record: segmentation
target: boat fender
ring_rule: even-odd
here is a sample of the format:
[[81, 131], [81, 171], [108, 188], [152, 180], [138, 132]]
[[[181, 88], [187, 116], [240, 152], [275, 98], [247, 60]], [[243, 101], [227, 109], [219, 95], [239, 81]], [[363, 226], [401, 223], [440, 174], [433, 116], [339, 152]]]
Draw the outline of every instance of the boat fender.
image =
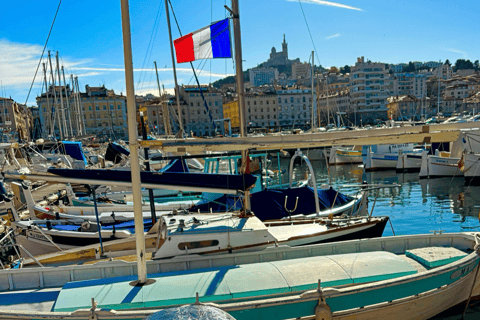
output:
[[55, 216], [56, 220], [60, 220], [60, 216], [59, 212], [55, 212]]
[[89, 221], [84, 221], [83, 223], [82, 221], [81, 227], [82, 231], [88, 231], [90, 229], [90, 225], [91, 226]]
[[162, 219], [160, 226], [160, 230], [159, 234], [161, 239], [165, 240], [166, 239], [168, 234], [168, 230], [166, 222], [164, 218], [162, 216], [161, 220]]
[[51, 230], [52, 229], [52, 225], [50, 220], [47, 219], [46, 222], [46, 226], [48, 230]]

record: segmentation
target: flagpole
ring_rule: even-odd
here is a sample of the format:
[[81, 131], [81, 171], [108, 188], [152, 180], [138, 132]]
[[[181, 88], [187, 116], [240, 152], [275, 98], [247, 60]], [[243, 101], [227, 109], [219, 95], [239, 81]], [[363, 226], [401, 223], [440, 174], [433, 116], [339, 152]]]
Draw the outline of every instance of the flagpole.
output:
[[147, 282], [147, 278], [145, 240], [142, 205], [141, 186], [140, 169], [138, 151], [136, 111], [135, 100], [133, 71], [133, 67], [131, 45], [131, 37], [129, 11], [129, 4], [128, 0], [121, 0], [122, 24], [124, 51], [126, 88], [128, 132], [130, 152], [131, 172], [134, 209], [134, 217], [136, 244], [137, 261], [138, 285], [142, 285]]
[[169, 13], [168, 0], [165, 0], [166, 20], [167, 18], [168, 29], [170, 42], [170, 46], [172, 61], [173, 72], [174, 76], [175, 88], [175, 93], [177, 105], [178, 120], [179, 122], [180, 134], [183, 138], [184, 131], [182, 119], [181, 107], [180, 103], [179, 94], [179, 89], [177, 79], [176, 70], [176, 66], [174, 56], [173, 42], [172, 37], [170, 20]]
[[[240, 132], [242, 138], [247, 136], [246, 128], [245, 105], [245, 94], [243, 74], [242, 54], [241, 39], [239, 12], [239, 7], [238, 0], [232, 0], [232, 8], [231, 12], [233, 16], [234, 39], [235, 49], [236, 76], [237, 84], [237, 88], [239, 111]], [[248, 150], [242, 150], [242, 173], [248, 173], [249, 171]], [[246, 190], [244, 199], [245, 210], [251, 210], [250, 197], [250, 191]]]

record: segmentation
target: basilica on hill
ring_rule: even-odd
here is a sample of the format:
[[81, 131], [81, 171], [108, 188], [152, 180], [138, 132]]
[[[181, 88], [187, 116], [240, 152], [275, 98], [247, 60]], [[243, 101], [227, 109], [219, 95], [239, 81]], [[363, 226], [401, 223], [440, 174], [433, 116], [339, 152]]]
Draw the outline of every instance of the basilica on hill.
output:
[[274, 66], [289, 66], [293, 64], [294, 63], [300, 63], [300, 59], [298, 58], [294, 60], [289, 60], [288, 57], [288, 44], [286, 43], [285, 34], [284, 34], [282, 46], [282, 51], [277, 52], [275, 47], [272, 47], [270, 55], [270, 57], [267, 61], [262, 64], [262, 66], [266, 68]]

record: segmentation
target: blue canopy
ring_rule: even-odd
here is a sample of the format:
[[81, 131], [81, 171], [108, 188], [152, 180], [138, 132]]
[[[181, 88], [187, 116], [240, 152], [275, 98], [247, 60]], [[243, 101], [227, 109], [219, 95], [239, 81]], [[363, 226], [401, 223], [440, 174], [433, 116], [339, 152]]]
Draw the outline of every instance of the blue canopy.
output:
[[82, 146], [82, 142], [66, 141], [62, 141], [63, 146], [63, 150], [66, 155], [68, 155], [74, 159], [84, 161], [85, 165], [88, 165], [88, 162], [83, 152]]
[[159, 172], [190, 172], [189, 170], [186, 162], [185, 159], [174, 159], [170, 161], [166, 166], [159, 170]]
[[[251, 199], [251, 208], [255, 215], [262, 221], [278, 219], [284, 218], [290, 215], [285, 208], [285, 197], [288, 196], [286, 207], [290, 210], [294, 210], [297, 196], [298, 198], [298, 203], [295, 211], [291, 215], [303, 214], [306, 215], [315, 213], [316, 207], [313, 187], [303, 186], [305, 187], [282, 189], [268, 189], [252, 194]], [[202, 212], [209, 212], [210, 208], [214, 211], [237, 210], [242, 207], [242, 199], [236, 196], [224, 195], [212, 201], [201, 201], [195, 206], [191, 208], [191, 212], [198, 212], [198, 208]], [[320, 210], [330, 209], [334, 203], [334, 208], [345, 204], [353, 200], [353, 198], [339, 192], [337, 196], [337, 190], [331, 188], [327, 189], [322, 189], [318, 190], [318, 198]]]

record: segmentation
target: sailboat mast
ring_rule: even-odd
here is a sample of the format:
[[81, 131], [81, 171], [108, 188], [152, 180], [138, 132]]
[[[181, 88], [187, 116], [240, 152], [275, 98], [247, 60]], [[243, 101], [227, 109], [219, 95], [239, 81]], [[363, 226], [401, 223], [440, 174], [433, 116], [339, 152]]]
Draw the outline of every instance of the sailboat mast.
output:
[[53, 122], [52, 130], [52, 134], [54, 134], [54, 130], [55, 116], [56, 114], [57, 118], [59, 131], [60, 139], [63, 139], [63, 135], [62, 126], [60, 122], [60, 117], [58, 111], [58, 100], [56, 95], [55, 82], [55, 77], [53, 72], [53, 68], [51, 58], [50, 51], [48, 51], [48, 57], [50, 66], [50, 70], [52, 81], [52, 85], [54, 97], [54, 103], [52, 104], [54, 109], [54, 113], [52, 118]]
[[147, 280], [146, 257], [144, 228], [142, 206], [140, 168], [138, 151], [137, 130], [135, 96], [134, 87], [133, 66], [131, 44], [131, 35], [129, 11], [129, 4], [128, 0], [121, 0], [122, 26], [124, 52], [125, 72], [128, 128], [128, 132], [130, 152], [131, 173], [134, 208], [134, 217], [136, 244], [137, 264], [138, 284], [145, 284]]
[[315, 126], [314, 107], [314, 51], [312, 51], [312, 58], [311, 77], [311, 92], [312, 96], [311, 101], [312, 99], [311, 112], [311, 129], [313, 133], [313, 131]]
[[64, 85], [65, 89], [65, 94], [66, 102], [68, 117], [69, 118], [68, 121], [70, 132], [70, 136], [74, 137], [73, 136], [72, 121], [72, 114], [69, 102], [69, 98], [67, 89], [66, 85], [67, 85], [65, 77], [64, 66], [61, 67], [62, 72]]
[[[170, 119], [168, 107], [165, 97], [164, 96], [161, 100], [163, 103], [161, 107], [163, 117], [164, 127], [164, 131], [167, 136], [172, 134], [170, 124]], [[159, 79], [157, 66], [156, 61], [154, 61], [155, 71], [156, 73], [157, 85], [159, 92], [159, 97], [162, 97], [162, 91], [161, 91]]]
[[[239, 7], [238, 0], [232, 0], [233, 29], [234, 29], [235, 58], [236, 69], [237, 91], [238, 95], [239, 117], [241, 137], [247, 137], [245, 110], [245, 94], [243, 72], [241, 38], [239, 14]], [[249, 173], [248, 149], [241, 152], [242, 156], [242, 173]], [[244, 206], [247, 211], [251, 210], [250, 197], [250, 192], [245, 190], [244, 201]]]
[[182, 119], [181, 107], [180, 103], [179, 94], [180, 94], [177, 80], [176, 70], [176, 66], [174, 56], [173, 42], [172, 37], [170, 20], [169, 13], [168, 0], [165, 0], [165, 4], [166, 16], [168, 28], [170, 43], [170, 48], [172, 60], [172, 64], [174, 77], [175, 87], [175, 93], [177, 105], [177, 109], [179, 125], [181, 135], [183, 136], [184, 131]]
[[46, 100], [47, 108], [44, 116], [45, 128], [46, 130], [47, 128], [47, 134], [51, 131], [50, 129], [52, 124], [51, 123], [51, 112], [49, 100], [49, 91], [47, 77], [47, 72], [46, 65], [44, 62], [43, 64], [44, 78], [46, 90]]
[[[63, 127], [65, 130], [65, 139], [68, 135], [68, 131], [65, 114], [65, 110], [63, 102], [63, 91], [61, 81], [60, 72], [59, 59], [58, 50], [56, 53], [56, 67], [58, 78], [58, 82], [60, 90], [60, 96], [61, 110], [63, 121]], [[61, 122], [60, 125], [62, 125]]]

